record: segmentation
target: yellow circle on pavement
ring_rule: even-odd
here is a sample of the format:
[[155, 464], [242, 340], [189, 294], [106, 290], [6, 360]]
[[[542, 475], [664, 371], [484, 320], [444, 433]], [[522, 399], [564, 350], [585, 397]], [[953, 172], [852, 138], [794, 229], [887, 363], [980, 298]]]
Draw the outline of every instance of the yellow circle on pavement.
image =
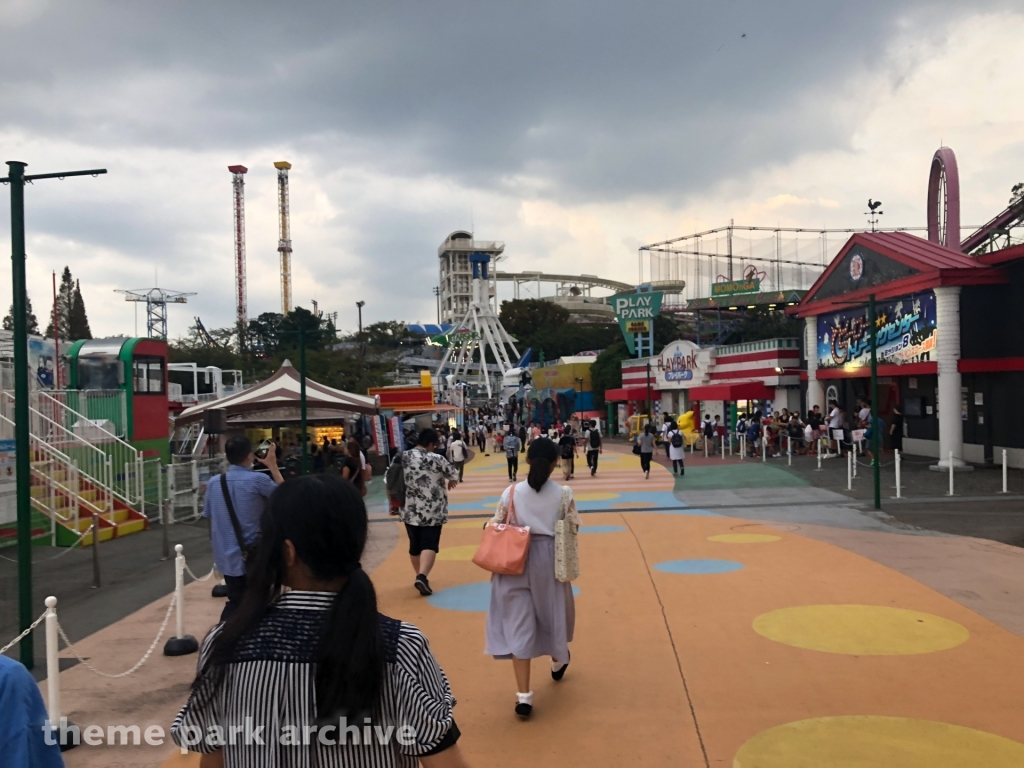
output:
[[454, 561], [467, 561], [472, 559], [478, 548], [477, 544], [450, 547], [442, 549], [437, 555], [437, 560]]
[[838, 716], [802, 720], [778, 726], [762, 732], [745, 743], [735, 755], [732, 768], [866, 768], [989, 768], [1024, 765], [1024, 744], [986, 732], [946, 723], [898, 717], [868, 716]]
[[737, 533], [733, 534], [721, 534], [708, 537], [709, 541], [725, 543], [745, 544], [758, 543], [767, 543], [781, 540], [782, 536], [764, 534], [742, 533]]
[[971, 634], [963, 625], [935, 615], [911, 610], [882, 606], [841, 604], [800, 606], [776, 610], [757, 617], [753, 624], [754, 631], [769, 639], [798, 648], [848, 655], [908, 655], [928, 653], [953, 648], [965, 642]]

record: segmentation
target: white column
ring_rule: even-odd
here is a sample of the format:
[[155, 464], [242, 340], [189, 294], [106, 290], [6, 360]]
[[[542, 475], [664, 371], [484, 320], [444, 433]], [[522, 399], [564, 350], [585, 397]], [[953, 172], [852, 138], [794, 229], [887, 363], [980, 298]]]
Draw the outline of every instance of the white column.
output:
[[938, 369], [939, 449], [940, 460], [936, 466], [949, 467], [951, 453], [954, 466], [963, 466], [963, 426], [961, 410], [961, 376], [957, 366], [960, 355], [959, 286], [935, 287], [937, 338], [935, 354]]
[[826, 412], [823, 387], [817, 378], [817, 316], [805, 317], [805, 355], [807, 362], [808, 379], [807, 384], [807, 410], [812, 410], [817, 404], [823, 413]]

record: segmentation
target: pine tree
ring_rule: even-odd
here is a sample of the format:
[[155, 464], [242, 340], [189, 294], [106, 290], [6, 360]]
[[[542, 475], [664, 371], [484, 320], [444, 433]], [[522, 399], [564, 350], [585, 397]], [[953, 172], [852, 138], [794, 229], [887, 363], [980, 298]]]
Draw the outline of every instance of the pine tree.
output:
[[72, 298], [69, 326], [70, 330], [69, 340], [92, 339], [91, 331], [83, 298], [81, 293], [79, 281], [76, 280]]
[[[69, 267], [66, 266], [62, 274], [61, 280], [56, 299], [56, 313], [59, 326], [60, 338], [66, 340], [71, 340], [75, 338], [69, 334], [71, 327], [71, 313], [73, 302], [75, 282], [72, 277]], [[45, 336], [52, 339], [54, 332], [53, 325], [53, 318], [54, 312], [51, 311]]]
[[[26, 294], [26, 309], [27, 331], [30, 335], [39, 335], [39, 330], [38, 321], [34, 313], [32, 306], [31, 300]], [[13, 321], [14, 309], [13, 304], [10, 307], [8, 315], [3, 318], [2, 327], [5, 330], [13, 330]]]

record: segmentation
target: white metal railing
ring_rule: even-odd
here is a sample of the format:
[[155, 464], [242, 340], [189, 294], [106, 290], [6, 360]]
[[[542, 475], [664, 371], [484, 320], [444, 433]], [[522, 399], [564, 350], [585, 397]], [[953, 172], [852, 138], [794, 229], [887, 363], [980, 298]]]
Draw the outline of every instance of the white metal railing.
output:
[[[73, 430], [76, 423], [86, 420], [94, 425], [98, 423], [109, 423], [110, 427], [103, 426], [104, 431], [111, 432], [117, 437], [123, 439], [127, 438], [127, 402], [126, 393], [122, 390], [66, 390], [40, 390], [32, 394], [33, 407], [49, 415], [57, 421], [63, 421], [65, 427]], [[56, 408], [50, 403], [59, 403], [62, 408]]]
[[167, 492], [171, 508], [170, 522], [192, 522], [199, 518], [204, 505], [206, 488], [211, 477], [225, 471], [226, 461], [223, 456], [211, 458], [185, 459], [179, 460], [175, 457], [176, 461], [167, 467]]
[[[141, 463], [141, 452], [121, 440], [96, 445], [30, 406], [30, 435], [35, 438], [35, 445], [45, 444], [78, 465], [80, 474], [96, 487], [108, 489], [111, 494], [130, 506], [136, 506], [142, 494], [142, 472], [131, 468]], [[14, 411], [14, 396], [7, 392], [0, 392], [0, 414], [10, 424], [13, 437]]]
[[[34, 394], [38, 405], [37, 411], [45, 421], [40, 427], [53, 429], [54, 424], [59, 425], [65, 431], [98, 448], [111, 459], [113, 470], [111, 478], [111, 487], [114, 493], [120, 495], [123, 501], [132, 506], [140, 505], [144, 496], [144, 490], [141, 452], [121, 437], [105, 428], [102, 422], [90, 419], [84, 414], [74, 410], [51, 393], [41, 391]], [[124, 475], [120, 474], [123, 467]]]
[[[41, 440], [38, 436], [30, 434], [30, 449], [33, 459], [30, 475], [30, 486], [44, 488], [42, 494], [30, 496], [33, 508], [51, 518], [51, 535], [55, 542], [57, 521], [77, 529], [80, 512], [83, 508], [89, 513], [106, 514], [113, 511], [113, 496], [108, 485], [103, 482], [109, 471], [109, 463], [101, 469], [100, 478], [82, 472], [74, 459]], [[0, 438], [14, 439], [14, 421], [0, 411]], [[63, 505], [58, 503], [58, 498], [66, 499], [68, 512], [61, 513]], [[92, 487], [88, 490], [82, 490], [82, 478]]]

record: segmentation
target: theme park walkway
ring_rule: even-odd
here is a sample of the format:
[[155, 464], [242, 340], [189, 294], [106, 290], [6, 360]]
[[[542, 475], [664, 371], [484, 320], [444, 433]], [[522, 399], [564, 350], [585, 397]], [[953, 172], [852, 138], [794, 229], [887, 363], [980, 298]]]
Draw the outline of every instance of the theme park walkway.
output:
[[[607, 446], [597, 478], [591, 478], [581, 457], [573, 488], [584, 516], [573, 661], [563, 682], [551, 682], [545, 661], [536, 664], [534, 717], [522, 723], [513, 716], [514, 685], [510, 666], [483, 655], [484, 621], [489, 589], [486, 574], [470, 562], [484, 517], [490, 516], [507, 479], [504, 456], [479, 456], [466, 468], [466, 482], [451, 494], [452, 515], [431, 580], [436, 594], [425, 600], [412, 589], [412, 573], [398, 525], [384, 520], [373, 524], [383, 560], [373, 573], [384, 612], [421, 626], [452, 682], [464, 750], [476, 766], [657, 765], [756, 768], [929, 768], [1024, 765], [1024, 643], [1020, 604], [1002, 607], [982, 583], [1002, 584], [1024, 564], [1018, 549], [972, 539], [903, 529], [844, 496], [812, 487], [781, 467], [693, 459], [679, 481], [657, 464], [646, 481], [626, 448]], [[179, 698], [161, 702], [165, 726], [187, 693], [195, 658], [164, 662], [175, 681], [161, 689]], [[124, 764], [198, 765], [194, 756], [171, 755], [165, 745], [159, 759]], [[205, 601], [190, 624], [199, 635], [216, 614]], [[88, 747], [68, 753], [68, 765], [119, 764], [90, 762]], [[978, 599], [948, 594], [960, 579]], [[162, 601], [149, 607], [148, 622], [162, 613]]]

